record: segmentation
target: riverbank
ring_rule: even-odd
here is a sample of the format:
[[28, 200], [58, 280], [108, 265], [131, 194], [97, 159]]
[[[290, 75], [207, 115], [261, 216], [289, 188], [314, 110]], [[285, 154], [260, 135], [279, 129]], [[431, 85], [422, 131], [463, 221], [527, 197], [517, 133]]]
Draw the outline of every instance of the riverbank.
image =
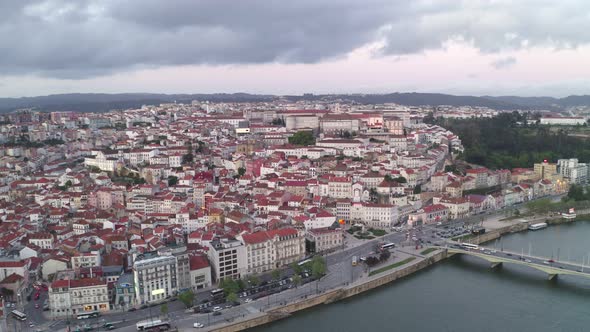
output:
[[322, 293], [311, 297], [269, 310], [265, 313], [261, 313], [255, 316], [231, 323], [226, 324], [210, 330], [210, 331], [229, 332], [233, 332], [255, 327], [266, 324], [289, 317], [294, 313], [324, 304], [328, 304], [358, 295], [390, 283], [394, 281], [408, 276], [427, 267], [447, 258], [447, 254], [445, 250], [440, 250], [423, 258], [410, 261], [403, 266], [369, 277], [346, 286]]
[[[239, 331], [259, 326], [289, 317], [295, 313], [320, 305], [333, 303], [344, 299], [364, 293], [415, 273], [451, 256], [446, 250], [436, 250], [428, 253], [422, 258], [406, 262], [400, 266], [382, 271], [347, 286], [344, 286], [312, 296], [263, 312], [257, 313], [236, 321], [208, 329], [209, 331], [230, 332]], [[574, 219], [566, 219], [558, 216], [537, 218], [523, 222], [517, 222], [495, 229], [490, 230], [483, 234], [471, 237], [468, 242], [476, 244], [481, 244], [495, 240], [506, 234], [527, 231], [529, 225], [538, 222], [546, 222], [551, 225], [561, 224], [590, 219], [590, 211], [580, 211], [584, 214], [580, 214]]]

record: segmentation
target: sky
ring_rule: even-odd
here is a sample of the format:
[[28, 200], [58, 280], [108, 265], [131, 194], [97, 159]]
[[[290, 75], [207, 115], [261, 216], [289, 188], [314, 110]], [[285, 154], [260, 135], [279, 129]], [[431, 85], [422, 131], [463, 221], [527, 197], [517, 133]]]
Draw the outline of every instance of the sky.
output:
[[142, 92], [163, 93], [192, 93], [241, 92], [269, 94], [430, 92], [472, 95], [564, 96], [590, 93], [590, 4], [588, 0], [361, 0], [210, 0], [0, 0], [0, 98], [81, 92], [108, 93]]

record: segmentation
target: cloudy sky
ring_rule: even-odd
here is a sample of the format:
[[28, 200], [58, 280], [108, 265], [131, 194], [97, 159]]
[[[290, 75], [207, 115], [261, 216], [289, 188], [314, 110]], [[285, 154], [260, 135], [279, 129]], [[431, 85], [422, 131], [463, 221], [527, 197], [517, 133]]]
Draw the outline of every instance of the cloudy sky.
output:
[[226, 0], [0, 0], [0, 98], [76, 92], [148, 92], [181, 93], [238, 92], [285, 94], [366, 92], [373, 93], [417, 91], [483, 95], [549, 95], [558, 97], [573, 94], [590, 94], [590, 2], [586, 0], [325, 0], [272, 1]]

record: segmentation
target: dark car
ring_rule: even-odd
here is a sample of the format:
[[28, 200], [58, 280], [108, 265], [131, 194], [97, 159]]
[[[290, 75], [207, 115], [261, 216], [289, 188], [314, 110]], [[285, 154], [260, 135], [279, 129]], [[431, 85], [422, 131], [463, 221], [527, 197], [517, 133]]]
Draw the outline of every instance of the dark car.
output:
[[222, 315], [222, 313], [218, 311], [216, 312], [215, 313], [214, 311], [213, 316], [218, 316]]
[[127, 311], [132, 312], [137, 310], [137, 309], [133, 307], [131, 308]]

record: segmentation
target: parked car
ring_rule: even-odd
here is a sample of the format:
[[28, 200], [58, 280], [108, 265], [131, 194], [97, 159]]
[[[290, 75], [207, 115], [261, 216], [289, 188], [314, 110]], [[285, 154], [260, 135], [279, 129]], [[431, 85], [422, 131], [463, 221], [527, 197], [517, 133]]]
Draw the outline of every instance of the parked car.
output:
[[223, 309], [219, 306], [215, 306], [213, 309], [213, 312], [217, 312], [222, 310]]
[[193, 325], [194, 328], [203, 328], [204, 326], [204, 324], [197, 322], [196, 321]]
[[252, 300], [251, 298], [247, 298], [245, 301], [245, 303], [249, 303], [253, 301]]

